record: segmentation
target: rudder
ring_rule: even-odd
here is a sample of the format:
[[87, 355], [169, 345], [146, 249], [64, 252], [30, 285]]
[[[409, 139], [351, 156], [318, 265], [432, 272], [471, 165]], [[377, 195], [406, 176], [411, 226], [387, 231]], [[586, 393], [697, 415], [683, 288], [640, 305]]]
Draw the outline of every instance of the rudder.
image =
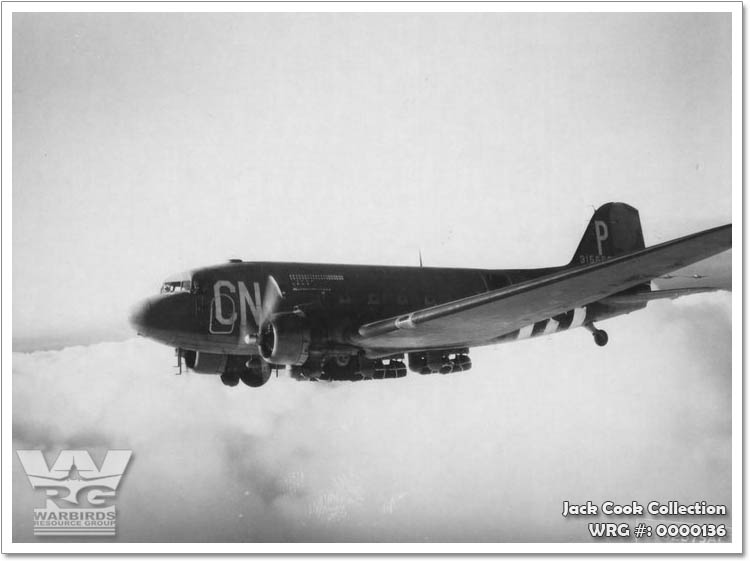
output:
[[613, 257], [641, 249], [645, 247], [638, 210], [624, 203], [611, 202], [601, 206], [596, 210], [587, 227], [569, 266], [577, 266], [600, 262]]

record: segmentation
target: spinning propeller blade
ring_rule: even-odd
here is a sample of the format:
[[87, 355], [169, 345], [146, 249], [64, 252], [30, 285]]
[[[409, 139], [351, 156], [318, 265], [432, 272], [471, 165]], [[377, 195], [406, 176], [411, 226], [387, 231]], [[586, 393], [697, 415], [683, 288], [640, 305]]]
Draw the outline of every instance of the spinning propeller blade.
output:
[[269, 275], [267, 279], [260, 317], [260, 326], [264, 325], [276, 312], [284, 296], [276, 280], [273, 276]]
[[261, 329], [276, 312], [284, 296], [277, 282], [273, 276], [269, 275], [266, 282], [265, 293], [261, 305], [258, 329], [257, 333], [251, 333], [247, 325], [240, 326], [239, 335], [239, 341], [240, 345], [257, 345]]

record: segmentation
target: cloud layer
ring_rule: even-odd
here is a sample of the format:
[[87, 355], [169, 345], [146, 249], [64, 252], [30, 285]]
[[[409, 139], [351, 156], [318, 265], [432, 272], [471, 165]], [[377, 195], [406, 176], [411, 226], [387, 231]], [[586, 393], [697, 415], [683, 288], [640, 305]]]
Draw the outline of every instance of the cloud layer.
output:
[[[413, 374], [402, 380], [331, 384], [300, 383], [281, 376], [260, 389], [223, 387], [217, 377], [194, 374], [174, 376], [172, 350], [142, 339], [13, 355], [13, 449], [43, 449], [50, 459], [62, 448], [88, 448], [99, 461], [106, 448], [129, 448], [135, 455], [118, 492], [118, 541], [490, 541], [587, 541], [586, 521], [562, 518], [562, 501], [700, 500], [731, 505], [731, 294], [721, 293], [650, 304], [648, 311], [619, 318], [602, 325], [610, 332], [610, 345], [600, 350], [584, 330], [473, 351], [475, 370], [457, 375], [425, 377]], [[13, 483], [14, 541], [32, 541], [32, 509], [43, 505], [43, 495], [31, 489], [16, 458]]]

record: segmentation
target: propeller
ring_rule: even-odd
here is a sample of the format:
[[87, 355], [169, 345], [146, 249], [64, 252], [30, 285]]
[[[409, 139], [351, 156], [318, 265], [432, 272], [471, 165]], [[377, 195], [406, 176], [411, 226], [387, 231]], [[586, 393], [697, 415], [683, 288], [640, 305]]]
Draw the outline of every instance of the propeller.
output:
[[257, 333], [251, 333], [246, 325], [240, 326], [239, 335], [239, 340], [241, 345], [257, 345], [259, 341], [259, 335], [262, 328], [267, 322], [276, 312], [284, 296], [277, 282], [273, 276], [269, 275], [266, 282], [265, 293], [260, 305], [260, 310]]
[[259, 328], [265, 324], [276, 312], [284, 296], [275, 278], [271, 275], [269, 275], [266, 282], [265, 292], [261, 308]]

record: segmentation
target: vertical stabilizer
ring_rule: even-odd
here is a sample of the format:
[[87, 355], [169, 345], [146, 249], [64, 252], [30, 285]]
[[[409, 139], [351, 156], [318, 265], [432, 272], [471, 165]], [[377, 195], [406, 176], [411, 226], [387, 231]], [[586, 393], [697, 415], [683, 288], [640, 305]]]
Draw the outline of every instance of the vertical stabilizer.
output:
[[638, 210], [624, 203], [610, 202], [596, 210], [587, 227], [570, 264], [572, 266], [584, 265], [603, 261], [613, 257], [645, 248]]

